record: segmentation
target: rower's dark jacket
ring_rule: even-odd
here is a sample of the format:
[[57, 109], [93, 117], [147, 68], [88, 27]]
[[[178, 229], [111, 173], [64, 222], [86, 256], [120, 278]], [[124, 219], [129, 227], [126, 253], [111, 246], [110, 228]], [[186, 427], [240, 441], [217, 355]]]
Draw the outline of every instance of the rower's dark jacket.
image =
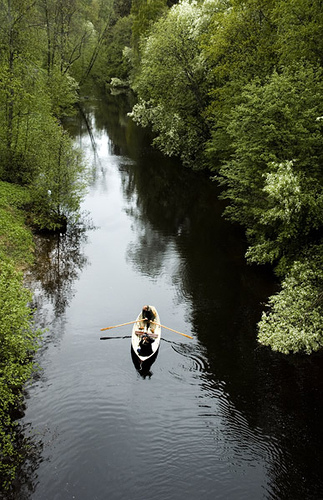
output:
[[148, 336], [143, 336], [145, 337], [142, 337], [139, 343], [140, 352], [140, 356], [147, 356], [151, 355], [153, 351], [152, 350], [151, 344], [154, 342], [154, 339], [153, 339]]
[[155, 319], [155, 315], [152, 309], [149, 306], [149, 309], [145, 309], [142, 311], [142, 315], [144, 319], [145, 318], [149, 321], [153, 321]]

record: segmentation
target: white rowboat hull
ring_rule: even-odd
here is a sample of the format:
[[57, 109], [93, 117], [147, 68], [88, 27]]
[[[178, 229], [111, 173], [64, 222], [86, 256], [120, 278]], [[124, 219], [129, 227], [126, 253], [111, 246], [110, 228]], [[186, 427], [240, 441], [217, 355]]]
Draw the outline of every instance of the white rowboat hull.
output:
[[[141, 362], [146, 361], [150, 359], [156, 354], [159, 347], [161, 338], [161, 334], [160, 319], [158, 313], [156, 314], [155, 323], [158, 323], [158, 325], [153, 325], [151, 324], [149, 330], [140, 330], [141, 324], [141, 319], [140, 321], [141, 313], [137, 316], [137, 320], [134, 324], [132, 330], [132, 336], [131, 341], [132, 347], [134, 352]], [[148, 333], [149, 336], [154, 339], [154, 342], [151, 344], [152, 352], [149, 356], [142, 356], [138, 353], [139, 343], [141, 339], [143, 333]], [[154, 332], [151, 331], [151, 327], [153, 327]]]

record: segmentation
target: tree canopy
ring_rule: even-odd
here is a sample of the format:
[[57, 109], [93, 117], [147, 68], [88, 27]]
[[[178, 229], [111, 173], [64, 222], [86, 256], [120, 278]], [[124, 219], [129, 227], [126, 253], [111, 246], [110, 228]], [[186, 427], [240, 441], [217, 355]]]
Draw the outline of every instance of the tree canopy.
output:
[[[269, 301], [270, 307], [259, 324], [259, 342], [283, 352], [310, 351], [321, 349], [323, 345], [323, 331], [317, 298], [323, 293], [319, 260], [314, 257], [321, 247], [322, 219], [322, 120], [322, 39], [321, 34], [323, 3], [299, 0], [181, 0], [163, 12], [140, 32], [139, 51], [132, 86], [139, 98], [131, 113], [132, 118], [143, 126], [150, 126], [155, 132], [154, 143], [166, 154], [179, 156], [185, 164], [193, 168], [206, 168], [222, 187], [222, 197], [228, 200], [225, 216], [244, 225], [249, 244], [246, 256], [251, 263], [273, 265], [281, 281], [282, 291]], [[293, 296], [291, 284], [297, 282], [297, 287], [308, 291], [308, 300], [289, 300]], [[306, 326], [292, 319], [306, 313]], [[317, 280], [309, 280], [317, 272]], [[285, 310], [285, 320], [279, 312]]]

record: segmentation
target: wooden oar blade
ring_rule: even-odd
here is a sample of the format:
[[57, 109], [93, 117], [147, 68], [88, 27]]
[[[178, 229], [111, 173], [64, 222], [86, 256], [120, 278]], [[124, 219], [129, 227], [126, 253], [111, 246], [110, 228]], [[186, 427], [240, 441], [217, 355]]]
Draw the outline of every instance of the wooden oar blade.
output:
[[151, 321], [151, 323], [152, 323], [156, 325], [160, 326], [164, 328], [179, 334], [188, 338], [193, 339], [193, 337], [183, 333], [175, 330], [164, 325]]
[[133, 320], [135, 321], [131, 321], [126, 323], [116, 325], [103, 328], [100, 329], [100, 331], [103, 331], [119, 327], [127, 325], [136, 323], [137, 320]]

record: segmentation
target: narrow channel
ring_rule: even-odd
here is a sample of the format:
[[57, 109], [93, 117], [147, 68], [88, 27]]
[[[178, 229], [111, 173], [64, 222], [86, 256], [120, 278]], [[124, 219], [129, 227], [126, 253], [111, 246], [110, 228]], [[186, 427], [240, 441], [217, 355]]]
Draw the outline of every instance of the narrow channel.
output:
[[[41, 370], [27, 389], [26, 410], [22, 423], [25, 431], [35, 442], [35, 457], [17, 491], [17, 498], [36, 500], [166, 500], [317, 499], [322, 498], [323, 484], [321, 474], [323, 444], [322, 361], [320, 357], [289, 359], [260, 348], [256, 341], [256, 325], [268, 296], [275, 291], [275, 281], [270, 270], [246, 265], [244, 233], [222, 217], [223, 205], [217, 198], [217, 187], [206, 174], [186, 170], [176, 161], [164, 157], [152, 148], [149, 133], [135, 126], [127, 116], [131, 104], [125, 95], [87, 98], [82, 103], [83, 114], [70, 120], [67, 127], [83, 150], [89, 166], [90, 186], [82, 207], [84, 217], [64, 236], [39, 239], [37, 265], [30, 278], [35, 294], [37, 325], [47, 328], [38, 360]], [[157, 307], [163, 325], [192, 336], [192, 340], [164, 328], [159, 353], [149, 370], [139, 372], [133, 362], [130, 347], [131, 325], [109, 330], [106, 340], [100, 340], [101, 328], [133, 321], [146, 302]]]

